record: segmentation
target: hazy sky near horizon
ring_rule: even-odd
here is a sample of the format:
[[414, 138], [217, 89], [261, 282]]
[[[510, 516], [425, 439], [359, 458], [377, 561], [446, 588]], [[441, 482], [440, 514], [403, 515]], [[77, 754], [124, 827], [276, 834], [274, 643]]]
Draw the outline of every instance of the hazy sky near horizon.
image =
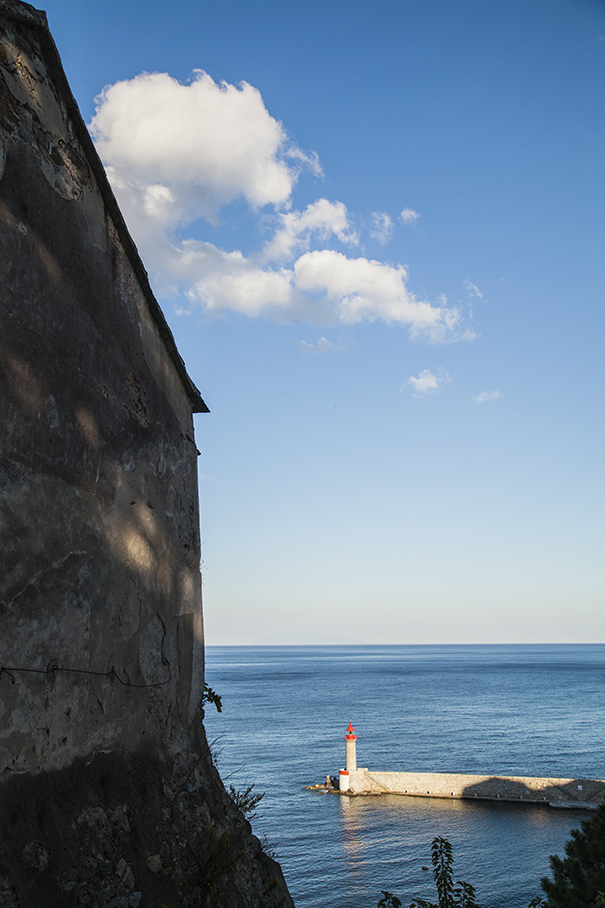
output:
[[603, 533], [605, 5], [597, 0], [432, 0], [259, 2], [47, 0], [45, 8], [65, 69], [190, 374], [212, 412], [195, 419], [200, 475], [206, 639], [211, 644], [350, 642], [374, 643], [605, 642]]

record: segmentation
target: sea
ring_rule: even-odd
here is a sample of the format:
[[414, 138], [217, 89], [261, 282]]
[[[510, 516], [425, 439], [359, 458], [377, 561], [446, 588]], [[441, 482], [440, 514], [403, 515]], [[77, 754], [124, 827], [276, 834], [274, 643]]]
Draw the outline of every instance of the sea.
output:
[[254, 831], [281, 865], [297, 908], [375, 908], [384, 890], [397, 894], [406, 908], [416, 896], [436, 902], [430, 859], [431, 840], [440, 835], [452, 842], [455, 879], [474, 884], [481, 908], [524, 908], [540, 892], [539, 879], [549, 873], [549, 855], [562, 853], [572, 830], [591, 814], [582, 811], [527, 805], [388, 796], [351, 798], [307, 789], [345, 766], [345, 731], [351, 721], [357, 735], [357, 765], [379, 770], [605, 779], [605, 645], [513, 645], [427, 646], [209, 646], [206, 650], [206, 681], [222, 698], [222, 713], [207, 705], [205, 727], [224, 784], [241, 791], [254, 784], [253, 792], [265, 794], [252, 821]]

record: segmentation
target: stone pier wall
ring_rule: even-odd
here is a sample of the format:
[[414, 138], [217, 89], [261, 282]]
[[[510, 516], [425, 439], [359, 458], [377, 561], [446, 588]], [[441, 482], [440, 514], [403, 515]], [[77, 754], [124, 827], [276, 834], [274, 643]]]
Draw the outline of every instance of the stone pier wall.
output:
[[557, 807], [594, 807], [605, 800], [605, 780], [544, 778], [536, 777], [511, 777], [492, 775], [475, 775], [442, 773], [378, 772], [360, 768], [355, 772], [351, 772], [349, 778], [351, 793], [358, 794], [392, 793], [418, 797], [497, 800], [512, 802], [544, 803]]

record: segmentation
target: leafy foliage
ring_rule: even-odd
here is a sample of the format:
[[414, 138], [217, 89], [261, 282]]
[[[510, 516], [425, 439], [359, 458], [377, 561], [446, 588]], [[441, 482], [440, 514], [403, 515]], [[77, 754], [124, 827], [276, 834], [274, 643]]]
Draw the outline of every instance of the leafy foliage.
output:
[[550, 861], [553, 880], [546, 877], [541, 880], [541, 886], [547, 897], [545, 901], [535, 899], [532, 905], [541, 905], [545, 908], [602, 908], [605, 904], [605, 805], [601, 804], [593, 816], [581, 822], [581, 829], [572, 830], [570, 839], [565, 846], [566, 857], [562, 859], [556, 855], [551, 856]]
[[[475, 901], [476, 890], [471, 884], [461, 881], [454, 882], [453, 871], [453, 854], [452, 847], [449, 841], [442, 837], [436, 837], [431, 844], [433, 871], [438, 897], [438, 904], [421, 899], [416, 899], [411, 903], [410, 908], [481, 908]], [[384, 900], [378, 903], [381, 908], [399, 908], [401, 901], [388, 893], [382, 892], [386, 899], [387, 895], [392, 901]]]
[[229, 787], [229, 792], [236, 805], [249, 820], [253, 819], [256, 815], [256, 808], [266, 793], [254, 793], [254, 783], [241, 790], [236, 789], [232, 783]]
[[222, 713], [222, 700], [220, 696], [211, 688], [205, 683], [203, 692], [202, 697], [202, 703], [208, 702], [213, 704], [216, 708], [218, 713]]
[[383, 898], [379, 900], [377, 908], [401, 908], [402, 903], [400, 899], [391, 893], [383, 890], [382, 892]]

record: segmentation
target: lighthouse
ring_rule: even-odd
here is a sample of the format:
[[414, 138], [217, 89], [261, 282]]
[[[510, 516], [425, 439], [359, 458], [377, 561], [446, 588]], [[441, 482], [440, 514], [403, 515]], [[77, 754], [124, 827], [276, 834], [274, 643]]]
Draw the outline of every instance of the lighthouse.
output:
[[346, 769], [350, 772], [354, 772], [357, 770], [356, 755], [356, 743], [357, 737], [355, 734], [352, 724], [350, 723], [347, 729], [347, 732], [345, 736], [346, 746]]
[[345, 736], [346, 748], [346, 768], [339, 771], [339, 787], [341, 792], [349, 790], [349, 773], [356, 772], [357, 768], [356, 759], [356, 742], [357, 738], [352, 725], [350, 722]]

